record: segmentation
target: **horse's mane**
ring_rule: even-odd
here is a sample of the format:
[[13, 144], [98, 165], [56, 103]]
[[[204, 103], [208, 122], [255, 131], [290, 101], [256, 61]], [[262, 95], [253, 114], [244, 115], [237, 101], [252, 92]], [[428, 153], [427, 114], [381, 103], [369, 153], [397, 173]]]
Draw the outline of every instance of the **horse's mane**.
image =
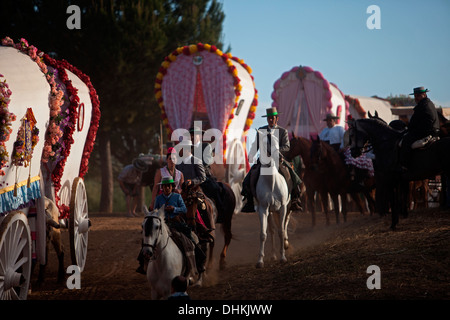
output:
[[362, 118], [364, 119], [360, 119], [356, 120], [365, 123], [373, 124], [374, 125], [380, 129], [386, 131], [391, 134], [397, 136], [402, 135], [398, 131], [393, 128], [387, 123], [383, 120], [379, 118]]

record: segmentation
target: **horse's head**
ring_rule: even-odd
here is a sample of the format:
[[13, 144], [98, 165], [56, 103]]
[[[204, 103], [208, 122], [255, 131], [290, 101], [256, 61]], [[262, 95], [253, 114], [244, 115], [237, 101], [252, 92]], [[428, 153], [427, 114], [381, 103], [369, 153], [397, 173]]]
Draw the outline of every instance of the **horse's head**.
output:
[[347, 131], [347, 135], [348, 141], [345, 142], [350, 148], [352, 157], [359, 157], [362, 153], [369, 139], [369, 135], [360, 125], [360, 120], [351, 119], [348, 122], [349, 127]]
[[311, 145], [310, 152], [310, 156], [311, 164], [313, 165], [317, 165], [323, 158], [324, 154], [324, 149], [321, 142], [320, 137], [315, 138], [311, 137], [312, 144]]
[[159, 243], [164, 232], [165, 224], [165, 218], [164, 205], [158, 210], [154, 210], [151, 212], [144, 206], [145, 217], [142, 225], [143, 231], [143, 254], [149, 259], [154, 257], [156, 249]]

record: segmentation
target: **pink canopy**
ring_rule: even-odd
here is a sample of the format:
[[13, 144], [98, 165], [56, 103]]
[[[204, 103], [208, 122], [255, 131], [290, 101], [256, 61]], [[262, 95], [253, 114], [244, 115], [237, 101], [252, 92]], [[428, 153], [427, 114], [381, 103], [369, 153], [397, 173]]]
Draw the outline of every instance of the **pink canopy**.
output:
[[325, 128], [326, 124], [323, 120], [328, 112], [332, 112], [339, 117], [337, 124], [345, 128], [346, 124], [345, 120], [348, 113], [348, 104], [343, 93], [333, 84], [328, 82], [320, 72], [306, 66], [300, 66], [283, 73], [281, 77], [274, 84], [274, 90], [272, 94], [273, 101], [272, 106], [277, 108], [280, 113], [280, 125], [299, 136], [304, 137], [308, 139], [312, 136], [316, 136]]

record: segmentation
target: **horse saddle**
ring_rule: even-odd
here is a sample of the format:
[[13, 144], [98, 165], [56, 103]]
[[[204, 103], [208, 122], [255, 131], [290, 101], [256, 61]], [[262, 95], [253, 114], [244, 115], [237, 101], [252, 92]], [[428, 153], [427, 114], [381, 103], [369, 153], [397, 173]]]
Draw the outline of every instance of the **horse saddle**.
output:
[[434, 137], [430, 135], [426, 137], [418, 140], [412, 143], [411, 148], [412, 149], [416, 149], [425, 148], [432, 144], [433, 143], [439, 140], [439, 137]]
[[[421, 139], [414, 141], [411, 145], [411, 149], [421, 149], [425, 148], [429, 146], [440, 139], [439, 137], [435, 137], [431, 135], [429, 135]], [[398, 145], [401, 149], [402, 145], [403, 139], [401, 139]]]

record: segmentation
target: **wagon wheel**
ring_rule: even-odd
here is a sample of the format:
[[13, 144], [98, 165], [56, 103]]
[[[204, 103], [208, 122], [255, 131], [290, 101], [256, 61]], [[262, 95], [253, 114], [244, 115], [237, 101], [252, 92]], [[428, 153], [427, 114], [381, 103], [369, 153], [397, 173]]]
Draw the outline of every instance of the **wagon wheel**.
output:
[[241, 142], [236, 139], [231, 142], [230, 148], [227, 154], [226, 177], [227, 181], [234, 193], [236, 198], [236, 206], [235, 213], [239, 212], [242, 207], [242, 198], [241, 194], [242, 188], [242, 183], [244, 179], [246, 173], [245, 162], [245, 153], [244, 148]]
[[0, 300], [21, 299], [25, 300], [27, 297], [31, 273], [31, 239], [30, 230], [26, 216], [21, 212], [16, 211], [11, 213], [6, 216], [0, 226]]
[[87, 254], [88, 232], [91, 224], [88, 218], [88, 207], [86, 189], [82, 178], [76, 177], [73, 183], [70, 207], [69, 227], [70, 241], [71, 255], [72, 263], [78, 265], [81, 273], [84, 269]]

